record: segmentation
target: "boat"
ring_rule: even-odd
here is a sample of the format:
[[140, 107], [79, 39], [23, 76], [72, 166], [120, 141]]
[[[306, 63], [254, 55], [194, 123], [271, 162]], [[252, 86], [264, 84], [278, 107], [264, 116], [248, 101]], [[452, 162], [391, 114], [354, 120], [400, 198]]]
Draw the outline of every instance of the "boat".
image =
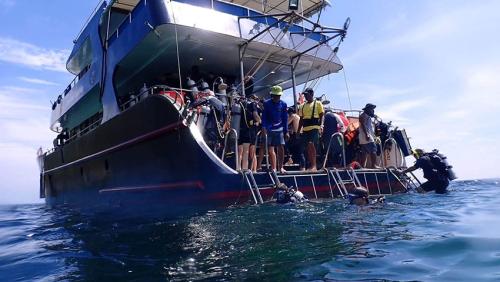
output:
[[[330, 5], [327, 1], [303, 0], [299, 2], [247, 0], [112, 0], [98, 5], [75, 40], [73, 49], [67, 61], [67, 70], [76, 77], [53, 103], [50, 128], [55, 132], [54, 149], [39, 154], [40, 168], [40, 195], [50, 206], [69, 205], [91, 209], [103, 208], [117, 211], [146, 212], [154, 210], [166, 215], [172, 215], [235, 205], [270, 201], [278, 184], [294, 187], [311, 199], [346, 197], [350, 186], [364, 186], [371, 196], [388, 195], [407, 192], [414, 182], [395, 173], [394, 163], [381, 169], [351, 169], [345, 163], [340, 167], [324, 167], [315, 173], [291, 172], [283, 174], [268, 170], [255, 172], [239, 169], [237, 156], [227, 157], [236, 150], [237, 128], [220, 131], [216, 149], [205, 137], [203, 119], [204, 110], [219, 106], [236, 121], [238, 113], [234, 106], [250, 88], [253, 94], [262, 97], [268, 95], [270, 86], [278, 85], [293, 92], [295, 107], [298, 99], [297, 86], [337, 72], [343, 68], [336, 52], [346, 35], [350, 19], [340, 29], [324, 26], [311, 18]], [[193, 97], [201, 93], [192, 83], [202, 79], [210, 89], [226, 80], [234, 84], [230, 94], [220, 87], [219, 99], [197, 101]], [[354, 122], [357, 118], [355, 114], [350, 117]], [[248, 85], [248, 76], [254, 80]]]

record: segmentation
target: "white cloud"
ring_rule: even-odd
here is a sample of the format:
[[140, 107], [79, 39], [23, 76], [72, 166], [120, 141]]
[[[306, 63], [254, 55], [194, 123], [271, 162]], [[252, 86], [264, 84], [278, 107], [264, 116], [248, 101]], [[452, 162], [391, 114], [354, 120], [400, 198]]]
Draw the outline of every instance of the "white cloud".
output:
[[422, 97], [420, 98], [414, 98], [409, 100], [386, 104], [382, 105], [382, 109], [378, 110], [377, 115], [384, 119], [386, 121], [393, 121], [395, 125], [399, 126], [403, 126], [411, 124], [409, 116], [412, 115], [408, 112], [415, 111], [421, 111], [420, 109], [425, 106], [429, 103], [430, 99], [426, 97]]
[[17, 78], [19, 79], [26, 82], [35, 84], [46, 85], [52, 86], [55, 85], [60, 85], [57, 83], [41, 79], [25, 77], [22, 76]]
[[49, 148], [54, 134], [49, 131], [49, 118], [51, 110], [49, 103], [43, 105], [39, 96], [44, 94], [41, 90], [11, 86], [2, 86], [0, 90], [0, 197], [0, 203], [8, 203], [31, 202], [37, 201], [38, 188], [38, 170], [36, 162], [36, 151], [39, 146]]
[[52, 50], [43, 48], [27, 43], [7, 38], [0, 38], [0, 61], [2, 61], [14, 64], [19, 64], [34, 68], [56, 71], [66, 72], [65, 62], [70, 52], [67, 50]]
[[39, 201], [38, 197], [39, 193], [39, 169], [36, 160], [36, 147], [12, 143], [0, 143], [0, 203], [30, 203]]
[[[368, 57], [378, 56], [382, 54], [392, 54], [412, 50], [415, 55], [424, 56], [432, 55], [443, 60], [443, 56], [460, 48], [466, 48], [473, 47], [483, 48], [487, 46], [473, 45], [481, 42], [481, 38], [490, 37], [497, 33], [499, 27], [498, 14], [500, 7], [500, 1], [483, 1], [467, 4], [455, 5], [451, 4], [436, 8], [431, 6], [426, 7], [423, 14], [414, 13], [410, 20], [405, 15], [387, 19], [385, 25], [390, 25], [390, 29], [384, 28], [384, 23], [380, 23], [380, 27], [377, 32], [378, 36], [370, 38], [344, 59], [349, 62], [357, 62]], [[394, 28], [393, 22], [401, 24], [400, 28]], [[486, 44], [491, 43], [491, 39], [482, 43]], [[453, 57], [453, 60], [460, 60], [460, 57]]]
[[43, 94], [39, 90], [27, 88], [13, 87], [0, 87], [0, 132], [3, 132], [0, 136], [0, 142], [9, 143], [47, 143], [47, 139], [51, 107], [49, 103], [41, 104], [40, 99], [36, 99], [38, 95]]

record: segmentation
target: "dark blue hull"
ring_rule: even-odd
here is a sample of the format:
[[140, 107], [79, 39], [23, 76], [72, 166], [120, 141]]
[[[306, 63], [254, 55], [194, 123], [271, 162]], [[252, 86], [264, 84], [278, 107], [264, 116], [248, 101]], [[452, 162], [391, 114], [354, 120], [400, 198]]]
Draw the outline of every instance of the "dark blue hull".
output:
[[[252, 194], [243, 176], [225, 164], [207, 147], [195, 125], [189, 126], [167, 98], [160, 95], [154, 95], [147, 98], [92, 131], [57, 149], [45, 157], [45, 171], [43, 176], [42, 187], [48, 203], [53, 205], [68, 204], [92, 209], [97, 207], [145, 212], [154, 211], [167, 215], [178, 214], [253, 202]], [[340, 192], [330, 176], [324, 172], [305, 175], [278, 175], [279, 180], [289, 186], [296, 186], [310, 198], [327, 198], [339, 196]], [[362, 185], [368, 187], [371, 194], [391, 194], [405, 191], [404, 186], [391, 174], [384, 170], [378, 171], [359, 171], [358, 176]], [[270, 187], [273, 183], [268, 173], [254, 174], [258, 185]], [[260, 189], [264, 200], [270, 200], [274, 191], [270, 189]]]

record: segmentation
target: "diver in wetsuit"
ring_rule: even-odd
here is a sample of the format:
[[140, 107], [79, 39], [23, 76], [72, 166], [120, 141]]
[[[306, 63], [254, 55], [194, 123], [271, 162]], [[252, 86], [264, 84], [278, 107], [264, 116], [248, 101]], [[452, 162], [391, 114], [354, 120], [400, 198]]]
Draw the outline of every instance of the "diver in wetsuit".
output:
[[375, 199], [374, 198], [370, 199], [369, 194], [367, 189], [363, 187], [357, 187], [348, 192], [347, 199], [349, 200], [349, 204], [354, 205], [360, 206], [371, 205], [379, 203], [383, 203], [385, 202], [385, 198], [384, 196], [380, 196]]
[[424, 178], [426, 178], [428, 181], [422, 184], [417, 189], [418, 192], [425, 192], [434, 191], [439, 194], [443, 194], [447, 192], [447, 188], [449, 184], [450, 178], [451, 178], [447, 170], [447, 167], [442, 158], [438, 154], [428, 153], [421, 149], [416, 149], [413, 153], [414, 157], [417, 159], [414, 165], [400, 172], [405, 173], [411, 172], [419, 168], [423, 170]]

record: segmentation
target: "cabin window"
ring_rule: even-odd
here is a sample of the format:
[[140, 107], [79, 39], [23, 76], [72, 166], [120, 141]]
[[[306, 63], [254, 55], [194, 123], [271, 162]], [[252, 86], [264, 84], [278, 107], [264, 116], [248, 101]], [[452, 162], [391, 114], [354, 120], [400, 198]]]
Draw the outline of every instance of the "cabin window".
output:
[[88, 71], [92, 62], [93, 58], [92, 44], [91, 43], [90, 37], [87, 37], [79, 47], [77, 51], [74, 51], [67, 63], [67, 69], [72, 73], [80, 78]]

